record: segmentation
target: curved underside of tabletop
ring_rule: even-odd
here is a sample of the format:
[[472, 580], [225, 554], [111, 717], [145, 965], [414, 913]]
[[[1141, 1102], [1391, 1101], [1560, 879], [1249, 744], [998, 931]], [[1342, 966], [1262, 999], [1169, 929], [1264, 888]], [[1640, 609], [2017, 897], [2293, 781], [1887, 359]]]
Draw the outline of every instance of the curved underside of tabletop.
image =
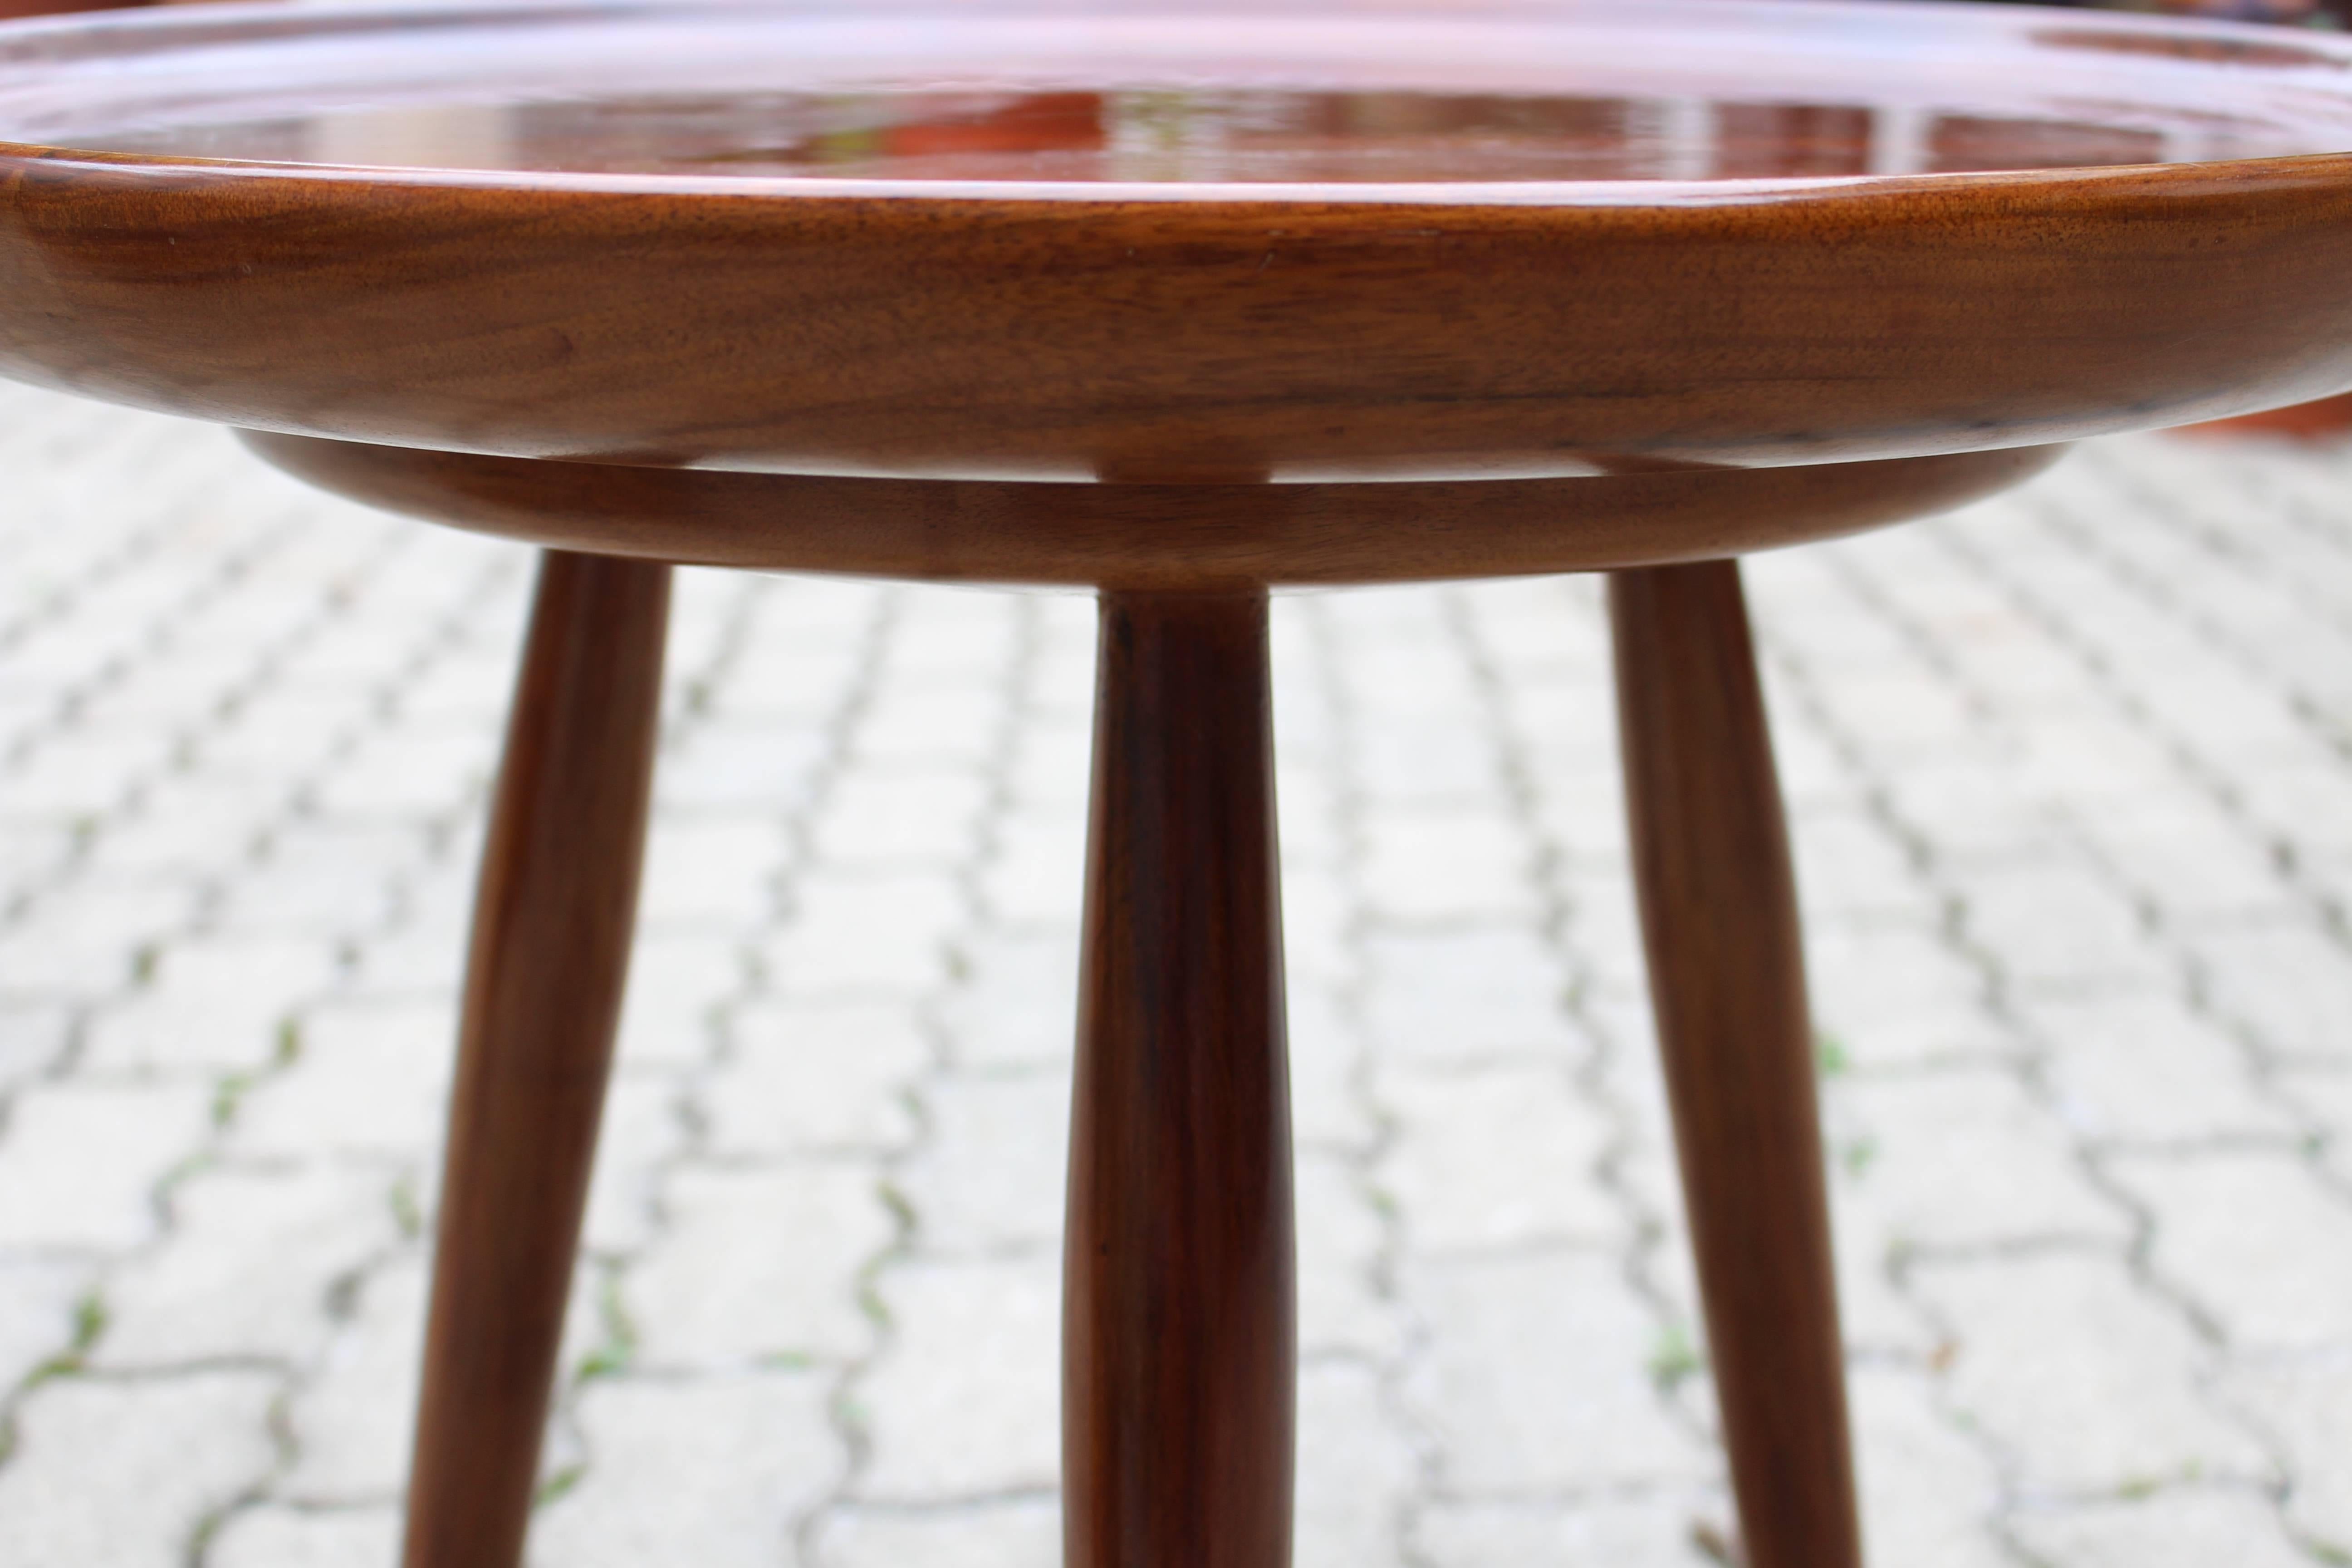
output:
[[2060, 446], [1770, 469], [1677, 469], [1565, 479], [1421, 483], [1182, 486], [901, 480], [735, 473], [481, 457], [247, 431], [245, 441], [272, 464], [322, 488], [371, 505], [551, 548], [685, 563], [936, 580], [1163, 588], [1422, 581], [1603, 570], [1729, 556], [1838, 535], [1946, 510], [2004, 489], [2048, 467]]

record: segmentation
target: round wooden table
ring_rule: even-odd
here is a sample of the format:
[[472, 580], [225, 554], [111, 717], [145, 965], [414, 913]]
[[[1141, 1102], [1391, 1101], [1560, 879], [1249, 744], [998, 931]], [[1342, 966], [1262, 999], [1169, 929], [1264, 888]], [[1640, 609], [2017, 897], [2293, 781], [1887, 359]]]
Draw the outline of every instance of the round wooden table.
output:
[[1860, 1562], [1795, 896], [1735, 557], [1950, 507], [2031, 475], [2072, 438], [2337, 394], [2352, 383], [2352, 49], [2331, 37], [2012, 7], [1543, 0], [878, 0], [460, 2], [192, 9], [0, 26], [0, 372], [44, 384], [235, 425], [267, 459], [340, 493], [545, 548], [476, 910], [409, 1513], [408, 1568], [513, 1568], [519, 1558], [632, 928], [671, 563], [1098, 588], [1103, 608], [1066, 1251], [1065, 1505], [1070, 1568], [1279, 1568], [1289, 1553], [1294, 1362], [1292, 1214], [1265, 625], [1270, 587], [1607, 570], [1643, 928], [1747, 1560], [1752, 1568], [1853, 1568]]

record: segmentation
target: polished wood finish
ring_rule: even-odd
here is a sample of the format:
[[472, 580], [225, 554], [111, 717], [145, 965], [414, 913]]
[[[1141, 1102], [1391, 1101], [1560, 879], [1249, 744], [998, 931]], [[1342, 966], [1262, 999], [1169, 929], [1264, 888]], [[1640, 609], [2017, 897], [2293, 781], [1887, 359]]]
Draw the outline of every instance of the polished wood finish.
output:
[[1180, 17], [1150, 0], [449, 0], [445, 5], [219, 8], [0, 26], [0, 374], [243, 426], [271, 461], [346, 494], [551, 547], [497, 806], [473, 952], [415, 1472], [407, 1568], [512, 1568], [520, 1552], [627, 942], [658, 686], [664, 562], [1106, 587], [1071, 1179], [1064, 1400], [1070, 1568], [1284, 1568], [1292, 1475], [1294, 1267], [1265, 633], [1265, 585], [1610, 570], [1643, 926], [1749, 1568], [1856, 1568], [1856, 1534], [1794, 892], [1733, 555], [1931, 511], [2023, 478], [2068, 438], [2237, 413], [2352, 387], [2352, 39], [2012, 7], [1699, 0], [1188, 0]]
[[1321, 485], [1145, 486], [854, 479], [649, 468], [480, 457], [247, 432], [247, 442], [272, 463], [320, 487], [375, 506], [552, 547], [679, 563], [941, 580], [1166, 588], [1415, 581], [1591, 570], [1720, 556], [1835, 536], [1942, 510], [2003, 489], [2048, 466], [2064, 448], [2039, 447], [1763, 470], [1670, 469], [1546, 480]]
[[2337, 439], [2352, 429], [2352, 393], [2244, 416], [2181, 427], [2178, 433], [2205, 437], [2263, 437], [2312, 441]]
[[[50, 15], [68, 14], [125, 7], [125, 0], [0, 0], [0, 21]], [[131, 6], [146, 4], [149, 0], [128, 0]]]
[[1609, 583], [1626, 789], [1646, 954], [1722, 1416], [1748, 1568], [1860, 1568], [1861, 1559], [1798, 908], [1782, 810], [1737, 563], [1721, 562], [1618, 574]]
[[[1276, 14], [1231, 0], [1181, 27], [1138, 4], [879, 0], [860, 8], [587, 0], [568, 6], [154, 13], [0, 36], [0, 373], [101, 396], [274, 430], [503, 455], [843, 475], [1168, 483], [1557, 477], [1633, 458], [1767, 467], [2032, 445], [2306, 399], [2352, 385], [2352, 42], [2322, 34], [2002, 7], [1591, 0], [1309, 0]], [[1119, 163], [1122, 124], [1146, 136], [1171, 95], [1223, 153]], [[1265, 146], [1217, 108], [1226, 80], [1281, 126]], [[1087, 94], [1097, 147], [1071, 148]]]
[[1112, 593], [1103, 595], [1066, 1261], [1064, 1425], [1065, 1557], [1069, 1568], [1285, 1568], [1289, 1560], [1296, 1357], [1294, 1227], [1265, 595], [1248, 592], [1210, 595]]
[[443, 1185], [423, 1390], [409, 1493], [404, 1568], [515, 1568], [520, 1558], [629, 952], [656, 737], [669, 574], [663, 566], [553, 552], [544, 557], [495, 798], [476, 905]]

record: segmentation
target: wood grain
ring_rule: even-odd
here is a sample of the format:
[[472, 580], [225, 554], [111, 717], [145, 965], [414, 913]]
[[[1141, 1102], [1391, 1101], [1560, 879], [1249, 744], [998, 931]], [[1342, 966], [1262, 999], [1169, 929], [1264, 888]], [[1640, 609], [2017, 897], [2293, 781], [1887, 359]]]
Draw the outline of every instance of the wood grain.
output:
[[[776, 58], [793, 5], [652, 6], [595, 0], [482, 24], [491, 8], [279, 16], [173, 7], [45, 45], [37, 68], [0, 68], [0, 374], [249, 427], [541, 458], [904, 478], [1196, 482], [1542, 478], [1583, 472], [1594, 455], [1751, 467], [2035, 445], [2242, 411], [2342, 391], [2352, 383], [2352, 41], [2111, 16], [2063, 26], [2020, 7], [1314, 0], [1270, 20], [1226, 4], [1216, 25], [1244, 57], [1258, 26], [1310, 22], [1349, 48], [1308, 63], [1366, 103], [1433, 96], [1423, 83], [1503, 70], [1512, 29], [1540, 22], [1545, 69], [1616, 50], [1648, 78], [1641, 98], [1593, 97], [1629, 149], [1676, 102], [1737, 145], [1706, 167], [1749, 178], [1480, 182], [1423, 147], [1402, 180], [826, 180], [763, 174], [753, 147], [549, 129], [530, 27], [545, 27], [600, 94], [691, 44], [713, 58]], [[289, 49], [286, 79], [205, 112], [266, 127], [242, 166], [192, 153], [89, 151], [139, 137], [75, 113], [142, 82], [204, 99], [213, 51]], [[363, 96], [374, 56], [402, 94], [514, 109], [512, 130], [377, 143], [381, 168], [305, 161], [339, 156], [328, 103]], [[1859, 169], [1900, 141], [1897, 108], [1991, 95], [2011, 106], [1940, 114], [1928, 173], [1812, 177], [1820, 167]], [[998, 70], [1054, 36], [987, 4], [950, 6], [971, 71]], [[1811, 85], [1824, 36], [1880, 53], [1850, 113]], [[2205, 147], [2213, 123], [2263, 126], [2310, 155], [2150, 163]], [[2053, 137], [2120, 79], [2137, 97], [2081, 135]], [[1114, 35], [1139, 8], [1106, 3], [1070, 36]], [[300, 73], [332, 68], [308, 141]], [[736, 122], [764, 122], [775, 83], [743, 89]], [[1820, 128], [1863, 117], [1863, 163]], [[1780, 132], [1753, 131], [1757, 104], [1793, 104]], [[1673, 64], [1704, 45], [1712, 64], [1686, 82]]]
[[[1285, 1568], [1293, 1465], [1294, 1268], [1264, 586], [1618, 568], [1611, 591], [1644, 933], [1749, 1568], [1857, 1568], [1858, 1550], [1794, 893], [1736, 567], [1710, 559], [1918, 515], [2023, 478], [2056, 442], [2341, 393], [2352, 376], [2352, 40], [2015, 7], [1648, 0], [1189, 0], [1186, 21], [1252, 70], [1186, 83], [1206, 105], [1262, 87], [1268, 60], [1324, 84], [1279, 147], [1219, 143], [1220, 174], [1123, 172], [1109, 118], [1148, 50], [1036, 85], [1033, 52], [1147, 29], [1155, 7], [1110, 0], [867, 0], [859, 5], [592, 0], [510, 10], [482, 5], [211, 10], [0, 27], [0, 374], [251, 428], [271, 460], [350, 495], [551, 546], [499, 793], [470, 968], [412, 1498], [406, 1568], [513, 1568], [519, 1558], [626, 952], [658, 691], [667, 561], [982, 581], [1106, 584], [1066, 1282], [1066, 1520], [1070, 1568]], [[982, 110], [860, 127], [854, 178], [767, 134], [848, 67], [941, 39]], [[1590, 58], [1611, 67], [1580, 94], [1544, 84]], [[681, 58], [732, 79], [732, 89], [660, 78]], [[1608, 177], [1521, 178], [1530, 156]]]
[[0, 21], [41, 16], [132, 7], [149, 3], [147, 0], [0, 0]]
[[1202, 596], [1118, 593], [1102, 603], [1065, 1280], [1064, 1512], [1068, 1568], [1284, 1568], [1289, 1560], [1296, 1363], [1294, 1226], [1265, 600], [1262, 592]]
[[[1785, 207], [1255, 209], [1244, 204], [915, 203], [887, 198], [771, 201], [552, 190], [481, 191], [321, 176], [259, 182], [217, 172], [0, 155], [0, 374], [89, 395], [259, 428], [529, 457], [641, 456], [705, 467], [932, 477], [1195, 482], [1262, 472], [1313, 479], [1532, 477], [1578, 471], [1594, 452], [1733, 465], [1832, 461], [2039, 444], [2213, 416], [2343, 391], [2352, 366], [2352, 158], [1837, 195]], [[1136, 331], [1136, 321], [1184, 322], [1182, 331]]]
[[651, 775], [669, 582], [667, 567], [551, 552], [543, 561], [485, 849], [467, 976], [404, 1545], [404, 1568], [518, 1568], [522, 1548], [628, 957]]
[[1610, 586], [1627, 799], [1650, 979], [1748, 1568], [1860, 1568], [1861, 1561], [1798, 906], [1770, 743], [1736, 563], [1726, 562], [1615, 574]]
[[2036, 447], [1863, 463], [1761, 469], [1671, 469], [1547, 480], [1339, 485], [1258, 484], [1186, 486], [981, 483], [760, 475], [488, 458], [245, 432], [247, 443], [274, 464], [314, 484], [369, 504], [541, 545], [682, 563], [956, 581], [1097, 584], [1168, 590], [1241, 584], [1346, 584], [1556, 573], [1710, 558], [1830, 537], [1958, 506], [2037, 474], [2064, 449]]

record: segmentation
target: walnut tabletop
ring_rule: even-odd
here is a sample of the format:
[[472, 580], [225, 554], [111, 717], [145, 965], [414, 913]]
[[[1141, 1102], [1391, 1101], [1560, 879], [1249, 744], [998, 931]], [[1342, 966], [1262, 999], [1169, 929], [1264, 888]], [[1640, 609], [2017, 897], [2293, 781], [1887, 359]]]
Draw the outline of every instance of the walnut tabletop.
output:
[[212, 7], [0, 26], [0, 374], [237, 426], [267, 459], [343, 494], [547, 548], [490, 822], [467, 982], [405, 1545], [407, 1568], [517, 1568], [630, 945], [673, 563], [1099, 587], [1102, 609], [1066, 1249], [1063, 1497], [1068, 1568], [1286, 1568], [1289, 1551], [1296, 1342], [1293, 1219], [1266, 620], [1268, 587], [1575, 570], [1609, 572], [1634, 880], [1747, 1568], [1858, 1568], [1861, 1562], [1796, 892], [1736, 556], [1920, 515], [2017, 482], [2083, 436], [2235, 414], [2352, 388], [2352, 43], [2328, 36], [2021, 7], [1747, 0], [939, 0], [461, 3]]
[[15, 25], [0, 40], [0, 370], [19, 378], [257, 428], [457, 451], [828, 475], [1194, 482], [1566, 476], [1643, 461], [1757, 466], [2014, 447], [2242, 412], [2352, 386], [2352, 43], [2316, 34], [2006, 7], [1548, 0], [1295, 0], [1295, 4], [564, 3], [177, 10]]

